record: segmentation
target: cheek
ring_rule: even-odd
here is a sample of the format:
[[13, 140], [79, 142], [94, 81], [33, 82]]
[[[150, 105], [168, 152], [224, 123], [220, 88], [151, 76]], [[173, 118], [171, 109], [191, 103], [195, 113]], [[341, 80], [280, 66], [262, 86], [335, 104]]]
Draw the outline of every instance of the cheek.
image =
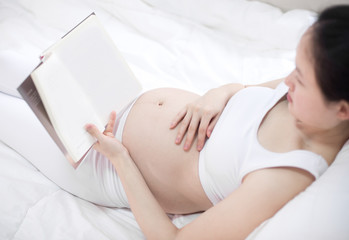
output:
[[300, 90], [298, 90], [294, 92], [292, 101], [291, 105], [294, 110], [298, 112], [299, 111], [303, 111], [309, 108], [310, 108], [311, 104], [311, 99], [308, 94]]
[[291, 114], [298, 120], [304, 124], [323, 129], [333, 125], [334, 119], [334, 114], [327, 108], [316, 99], [310, 96], [302, 96], [294, 99], [293, 103], [289, 104], [289, 109]]
[[319, 118], [319, 112], [316, 110], [319, 110], [315, 107], [316, 103], [312, 97], [307, 94], [303, 94], [299, 92], [294, 94], [292, 103], [289, 103], [289, 109], [291, 114], [293, 114], [295, 118], [303, 122], [311, 122], [315, 120], [317, 118]]

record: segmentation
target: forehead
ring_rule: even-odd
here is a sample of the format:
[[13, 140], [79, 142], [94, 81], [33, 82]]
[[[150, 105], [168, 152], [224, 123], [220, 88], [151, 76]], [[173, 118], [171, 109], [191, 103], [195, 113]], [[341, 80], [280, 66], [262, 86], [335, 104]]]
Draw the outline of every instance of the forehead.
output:
[[300, 41], [297, 48], [297, 57], [306, 58], [303, 60], [309, 60], [312, 64], [314, 60], [312, 52], [313, 45], [312, 44], [312, 31], [310, 27], [304, 34], [300, 40]]
[[304, 35], [302, 37], [297, 48], [296, 59], [296, 68], [301, 74], [302, 78], [302, 82], [307, 84], [308, 85], [314, 85], [315, 88], [318, 89], [316, 78], [315, 69], [315, 60], [313, 56], [313, 42], [312, 33], [311, 29], [306, 31]]

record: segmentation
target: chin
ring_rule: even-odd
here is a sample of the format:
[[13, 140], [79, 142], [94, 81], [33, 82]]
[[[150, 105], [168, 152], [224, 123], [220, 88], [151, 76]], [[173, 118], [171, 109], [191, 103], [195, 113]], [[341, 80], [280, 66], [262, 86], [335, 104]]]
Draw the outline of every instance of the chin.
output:
[[305, 125], [303, 121], [296, 117], [293, 111], [289, 108], [289, 110], [290, 116], [291, 114], [294, 119], [294, 124], [297, 128], [301, 130], [302, 129], [304, 129]]
[[295, 119], [295, 124], [298, 129], [303, 129], [304, 128], [304, 124], [301, 120], [297, 119]]

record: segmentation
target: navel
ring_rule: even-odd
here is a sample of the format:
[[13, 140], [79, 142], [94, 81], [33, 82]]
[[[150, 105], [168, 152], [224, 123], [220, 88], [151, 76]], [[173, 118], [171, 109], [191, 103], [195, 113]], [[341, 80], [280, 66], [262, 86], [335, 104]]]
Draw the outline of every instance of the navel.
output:
[[163, 106], [164, 102], [163, 100], [159, 100], [157, 103], [157, 104], [159, 107]]

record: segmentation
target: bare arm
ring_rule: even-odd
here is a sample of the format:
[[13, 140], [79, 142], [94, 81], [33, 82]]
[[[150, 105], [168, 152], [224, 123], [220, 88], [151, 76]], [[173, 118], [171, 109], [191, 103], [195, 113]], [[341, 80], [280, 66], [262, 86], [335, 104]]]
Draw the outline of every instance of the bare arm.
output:
[[98, 140], [94, 147], [109, 159], [116, 169], [120, 177], [133, 213], [147, 239], [244, 239], [261, 223], [272, 216], [285, 204], [297, 194], [302, 191], [313, 181], [313, 177], [308, 172], [294, 168], [273, 168], [255, 171], [246, 176], [241, 186], [224, 200], [201, 215], [195, 220], [183, 228], [179, 229], [173, 224], [161, 207], [149, 189], [142, 175], [128, 153], [127, 149], [112, 135], [112, 128], [115, 117], [115, 113], [111, 118], [105, 132], [101, 134], [94, 125], [87, 125], [86, 130]]
[[206, 138], [210, 136], [224, 108], [231, 97], [239, 91], [244, 88], [252, 86], [260, 86], [272, 88], [276, 88], [277, 85], [285, 79], [280, 79], [256, 85], [244, 85], [236, 83], [229, 84], [213, 89], [209, 91], [195, 102], [190, 103], [186, 106], [176, 115], [171, 124], [170, 129], [173, 129], [179, 125], [177, 136], [175, 142], [176, 144], [180, 144], [187, 133], [184, 145], [184, 150], [188, 150], [192, 144], [196, 133], [198, 134], [197, 149], [199, 152], [203, 148]]
[[290, 200], [309, 185], [313, 181], [313, 177], [307, 172], [293, 168], [271, 168], [269, 169], [259, 170], [249, 174], [245, 179], [242, 185], [225, 199], [201, 215], [194, 221], [183, 228], [178, 234], [178, 239], [244, 239], [257, 227], [263, 222], [271, 217]]

